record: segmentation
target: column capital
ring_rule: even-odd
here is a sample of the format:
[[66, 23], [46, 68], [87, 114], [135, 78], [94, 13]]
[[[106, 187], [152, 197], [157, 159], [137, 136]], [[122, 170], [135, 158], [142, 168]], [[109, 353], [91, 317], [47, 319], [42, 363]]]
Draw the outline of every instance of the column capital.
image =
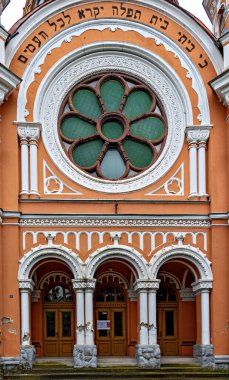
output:
[[136, 280], [134, 284], [134, 290], [137, 292], [151, 290], [158, 290], [159, 288], [160, 280]]
[[197, 144], [201, 142], [207, 142], [207, 140], [209, 139], [210, 131], [211, 127], [212, 129], [212, 125], [207, 126], [203, 125], [200, 126], [187, 126], [186, 129], [186, 133], [188, 144], [192, 144], [195, 143]]
[[24, 280], [25, 279], [21, 280], [19, 278], [18, 283], [19, 281], [19, 286], [20, 292], [23, 292], [24, 291], [29, 293], [33, 291], [34, 287], [35, 284], [33, 280], [30, 279]]
[[204, 292], [209, 292], [212, 288], [212, 280], [201, 280], [201, 279], [191, 284], [192, 285], [192, 289], [195, 294], [198, 294]]
[[75, 280], [76, 279], [72, 280], [73, 286], [73, 288], [75, 291], [80, 290], [93, 290], [95, 289], [96, 279], [79, 279]]
[[35, 144], [38, 142], [40, 135], [41, 128], [41, 124], [40, 123], [28, 122], [17, 122], [13, 123], [16, 124], [18, 128], [18, 136], [20, 140], [26, 140], [34, 144]]

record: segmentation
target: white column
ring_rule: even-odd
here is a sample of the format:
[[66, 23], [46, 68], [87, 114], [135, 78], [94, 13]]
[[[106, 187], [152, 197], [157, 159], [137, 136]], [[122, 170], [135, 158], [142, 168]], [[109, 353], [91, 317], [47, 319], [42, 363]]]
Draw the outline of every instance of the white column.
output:
[[23, 346], [27, 346], [31, 344], [30, 327], [30, 294], [33, 289], [34, 284], [32, 280], [28, 280], [26, 281], [19, 281], [19, 285], [21, 297], [21, 345]]
[[[21, 176], [22, 188], [21, 195], [25, 194], [29, 194], [38, 196], [37, 163], [37, 146], [40, 134], [40, 123], [14, 122], [18, 127], [18, 135], [21, 142]], [[29, 161], [30, 163], [30, 189], [29, 186]], [[28, 151], [28, 146], [29, 148], [29, 154]]]
[[30, 194], [37, 195], [38, 195], [37, 175], [37, 143], [36, 139], [32, 139], [29, 141], [30, 151]]
[[28, 153], [28, 141], [24, 138], [23, 137], [20, 141], [21, 149], [21, 193], [19, 194], [24, 195], [28, 195], [29, 193], [29, 172]]
[[198, 152], [198, 166], [199, 170], [198, 173], [199, 191], [199, 196], [207, 196], [206, 191], [206, 152], [205, 154], [206, 146], [206, 142], [201, 142], [199, 143]]
[[140, 308], [140, 329], [139, 336], [140, 340], [139, 344], [142, 345], [148, 345], [148, 320], [147, 293], [147, 289], [141, 289], [140, 291], [139, 289]]
[[[153, 345], [157, 344], [157, 326], [156, 307], [156, 297], [157, 289], [151, 289], [150, 288], [148, 298], [149, 296], [149, 334], [149, 345]], [[158, 285], [159, 287], [159, 282]]]
[[86, 329], [85, 333], [86, 337], [86, 344], [89, 345], [94, 345], [93, 323], [93, 289], [87, 288], [85, 291], [85, 321]]
[[76, 309], [77, 327], [76, 331], [77, 339], [77, 345], [84, 345], [85, 343], [85, 334], [84, 315], [84, 289], [76, 289]]
[[190, 176], [190, 192], [189, 197], [195, 197], [198, 195], [197, 192], [197, 143], [192, 141], [189, 145], [189, 158]]
[[210, 343], [210, 319], [209, 300], [209, 290], [207, 289], [205, 289], [201, 291], [201, 317], [202, 337], [202, 345], [209, 345]]

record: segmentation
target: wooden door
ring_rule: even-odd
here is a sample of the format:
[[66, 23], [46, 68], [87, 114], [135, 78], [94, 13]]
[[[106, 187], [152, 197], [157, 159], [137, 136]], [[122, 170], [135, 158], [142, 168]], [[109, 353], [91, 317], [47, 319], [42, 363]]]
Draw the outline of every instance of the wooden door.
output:
[[158, 306], [157, 311], [157, 319], [158, 339], [158, 343], [160, 346], [161, 351], [161, 355], [166, 356], [175, 356], [178, 354], [178, 350], [177, 327], [177, 307], [162, 306]]
[[125, 356], [127, 343], [126, 342], [126, 309], [117, 307], [113, 308], [96, 308], [96, 341], [98, 353], [99, 356]]
[[44, 309], [44, 356], [72, 356], [73, 351], [74, 339], [74, 316], [73, 309], [65, 308], [67, 309]]

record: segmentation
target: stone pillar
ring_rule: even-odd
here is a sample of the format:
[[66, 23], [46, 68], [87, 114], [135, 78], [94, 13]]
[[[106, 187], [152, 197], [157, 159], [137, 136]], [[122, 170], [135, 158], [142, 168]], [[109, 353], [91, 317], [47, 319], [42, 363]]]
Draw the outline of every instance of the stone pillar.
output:
[[[23, 197], [29, 195], [33, 197], [39, 197], [38, 190], [37, 179], [38, 175], [37, 166], [37, 146], [40, 135], [40, 124], [36, 123], [16, 122], [18, 129], [18, 135], [20, 140], [21, 146], [21, 185], [22, 187], [20, 195]], [[28, 164], [30, 159], [30, 165]], [[30, 168], [30, 174], [29, 171], [29, 166]]]
[[149, 345], [157, 345], [157, 326], [156, 299], [156, 295], [158, 288], [159, 290], [159, 285], [160, 281], [156, 281], [152, 282], [152, 287], [153, 288], [149, 289]]
[[[207, 197], [208, 195], [206, 191], [206, 144], [209, 137], [211, 126], [195, 126], [186, 128], [187, 138], [189, 146], [189, 152], [190, 174], [190, 191], [189, 198], [196, 197]], [[197, 158], [197, 150], [198, 152], [198, 161]]]
[[160, 348], [155, 337], [156, 329], [156, 289], [158, 289], [159, 284], [158, 280], [154, 281], [144, 280], [137, 280], [134, 285], [134, 289], [139, 295], [140, 307], [139, 336], [139, 344], [135, 348], [137, 361], [139, 367], [148, 368], [160, 368]]
[[192, 284], [193, 288], [193, 292], [196, 294], [201, 294], [201, 344], [196, 344], [194, 347], [194, 356], [199, 360], [200, 364], [204, 367], [214, 367], [215, 363], [214, 350], [213, 346], [210, 341], [210, 316], [209, 293], [212, 286], [212, 281], [199, 280]]
[[97, 368], [97, 350], [94, 344], [93, 325], [93, 293], [95, 285], [95, 279], [87, 280], [83, 279], [81, 280], [73, 280], [73, 287], [76, 292], [76, 310], [77, 326], [76, 331], [77, 341], [74, 347], [73, 356], [74, 368]]
[[34, 283], [32, 280], [28, 279], [29, 280], [19, 280], [19, 286], [21, 297], [21, 338], [20, 359], [20, 363], [23, 368], [27, 369], [31, 369], [35, 360], [35, 348], [31, 345], [30, 324], [30, 293], [33, 291]]

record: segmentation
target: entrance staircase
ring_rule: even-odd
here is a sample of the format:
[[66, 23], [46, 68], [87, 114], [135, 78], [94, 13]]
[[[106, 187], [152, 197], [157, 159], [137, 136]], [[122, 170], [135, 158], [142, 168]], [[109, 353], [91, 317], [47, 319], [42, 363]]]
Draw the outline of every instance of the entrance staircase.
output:
[[64, 358], [41, 358], [36, 362], [32, 371], [23, 371], [20, 373], [12, 373], [3, 375], [3, 379], [12, 380], [57, 380], [59, 379], [64, 380], [71, 379], [82, 380], [87, 379], [94, 380], [101, 379], [105, 380], [112, 379], [129, 380], [133, 379], [137, 380], [144, 379], [150, 379], [155, 380], [159, 379], [174, 380], [182, 380], [209, 379], [213, 380], [218, 379], [224, 380], [229, 379], [229, 371], [221, 371], [202, 368], [197, 364], [193, 358], [162, 358], [162, 365], [160, 369], [141, 369], [137, 367], [135, 358], [125, 357], [104, 357], [98, 359], [98, 369], [74, 369], [72, 366], [72, 359]]

